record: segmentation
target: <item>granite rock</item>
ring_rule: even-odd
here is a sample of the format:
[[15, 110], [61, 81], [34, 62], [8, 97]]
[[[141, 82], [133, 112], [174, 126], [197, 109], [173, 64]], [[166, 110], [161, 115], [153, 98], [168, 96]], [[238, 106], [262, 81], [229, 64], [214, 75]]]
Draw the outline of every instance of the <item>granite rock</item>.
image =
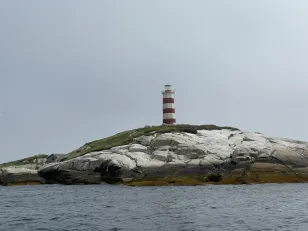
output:
[[307, 143], [284, 138], [270, 137], [258, 133], [239, 131], [225, 129], [223, 130], [198, 130], [196, 134], [181, 132], [157, 134], [135, 138], [132, 144], [112, 148], [107, 150], [91, 152], [83, 156], [61, 162], [43, 166], [39, 169], [39, 173], [47, 182], [68, 184], [81, 183], [124, 182], [149, 179], [160, 177], [168, 178], [169, 177], [206, 176], [210, 174], [221, 174], [225, 177], [236, 175], [236, 180], [240, 183], [244, 181], [249, 181], [249, 177], [255, 169], [258, 173], [258, 177], [262, 175], [265, 170], [267, 173], [284, 174], [289, 177], [293, 176], [305, 181], [307, 172], [308, 162], [308, 158]]

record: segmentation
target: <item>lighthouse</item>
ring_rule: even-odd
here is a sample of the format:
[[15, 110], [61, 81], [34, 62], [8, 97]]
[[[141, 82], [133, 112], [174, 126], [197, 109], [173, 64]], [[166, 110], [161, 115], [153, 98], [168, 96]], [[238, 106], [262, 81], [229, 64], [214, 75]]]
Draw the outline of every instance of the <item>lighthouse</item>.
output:
[[163, 124], [175, 124], [176, 122], [175, 114], [174, 99], [174, 93], [175, 93], [171, 86], [172, 85], [165, 85], [165, 87], [163, 91], [162, 90], [163, 100]]

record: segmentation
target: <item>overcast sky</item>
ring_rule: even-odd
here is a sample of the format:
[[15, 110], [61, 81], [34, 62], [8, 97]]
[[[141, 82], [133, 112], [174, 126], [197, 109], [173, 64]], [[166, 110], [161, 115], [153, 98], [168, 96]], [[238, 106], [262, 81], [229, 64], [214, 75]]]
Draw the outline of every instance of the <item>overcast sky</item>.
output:
[[157, 0], [153, 1], [135, 0], [47, 1], [1, 0], [0, 8], [0, 163], [41, 153], [67, 153], [92, 140], [102, 138], [124, 130], [162, 123], [162, 91], [164, 84], [172, 84], [176, 91], [176, 114], [178, 123], [227, 125], [250, 131], [257, 131], [269, 135], [286, 137], [308, 141], [308, 14], [308, 1], [271, 0], [262, 1], [234, 0], [209, 1], [203, 0]]

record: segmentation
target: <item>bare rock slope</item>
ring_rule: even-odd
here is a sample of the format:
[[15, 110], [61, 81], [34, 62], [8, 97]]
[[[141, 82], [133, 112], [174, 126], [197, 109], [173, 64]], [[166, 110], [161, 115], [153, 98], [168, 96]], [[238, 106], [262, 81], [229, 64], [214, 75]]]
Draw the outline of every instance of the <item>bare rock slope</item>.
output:
[[[124, 183], [130, 185], [192, 185], [212, 183], [230, 184], [237, 183], [295, 182], [308, 182], [308, 152], [307, 147], [308, 143], [304, 142], [281, 138], [269, 137], [259, 133], [247, 132], [229, 128], [212, 129], [198, 129], [193, 132], [184, 130], [180, 131], [160, 132], [153, 131], [144, 135], [135, 137], [124, 145], [106, 147], [102, 150], [97, 150], [88, 144], [84, 146], [72, 155], [69, 155], [60, 162], [45, 165], [39, 169], [39, 175], [49, 183], [76, 184], [100, 183], [104, 182], [111, 183]], [[116, 144], [121, 143], [116, 140]], [[81, 153], [79, 157], [76, 153]]]

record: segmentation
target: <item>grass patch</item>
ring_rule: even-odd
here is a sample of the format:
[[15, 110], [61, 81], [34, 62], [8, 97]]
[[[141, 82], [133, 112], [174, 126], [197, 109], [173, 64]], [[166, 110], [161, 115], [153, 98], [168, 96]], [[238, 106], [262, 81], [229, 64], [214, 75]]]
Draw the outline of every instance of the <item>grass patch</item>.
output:
[[47, 158], [49, 156], [44, 154], [41, 154], [33, 156], [18, 160], [14, 161], [1, 164], [0, 163], [0, 167], [4, 167], [17, 166], [29, 164], [33, 163], [35, 160], [43, 158]]
[[61, 161], [67, 160], [81, 156], [91, 152], [98, 151], [106, 150], [117, 146], [126, 145], [132, 143], [133, 139], [144, 135], [148, 135], [153, 132], [154, 133], [182, 132], [186, 132], [196, 134], [198, 130], [220, 130], [224, 129], [235, 130], [239, 130], [232, 127], [221, 127], [214, 125], [187, 125], [183, 124], [181, 125], [168, 125], [156, 126], [140, 128], [132, 130], [125, 131], [109, 137], [91, 142], [87, 143], [80, 148], [71, 152], [60, 160]]

